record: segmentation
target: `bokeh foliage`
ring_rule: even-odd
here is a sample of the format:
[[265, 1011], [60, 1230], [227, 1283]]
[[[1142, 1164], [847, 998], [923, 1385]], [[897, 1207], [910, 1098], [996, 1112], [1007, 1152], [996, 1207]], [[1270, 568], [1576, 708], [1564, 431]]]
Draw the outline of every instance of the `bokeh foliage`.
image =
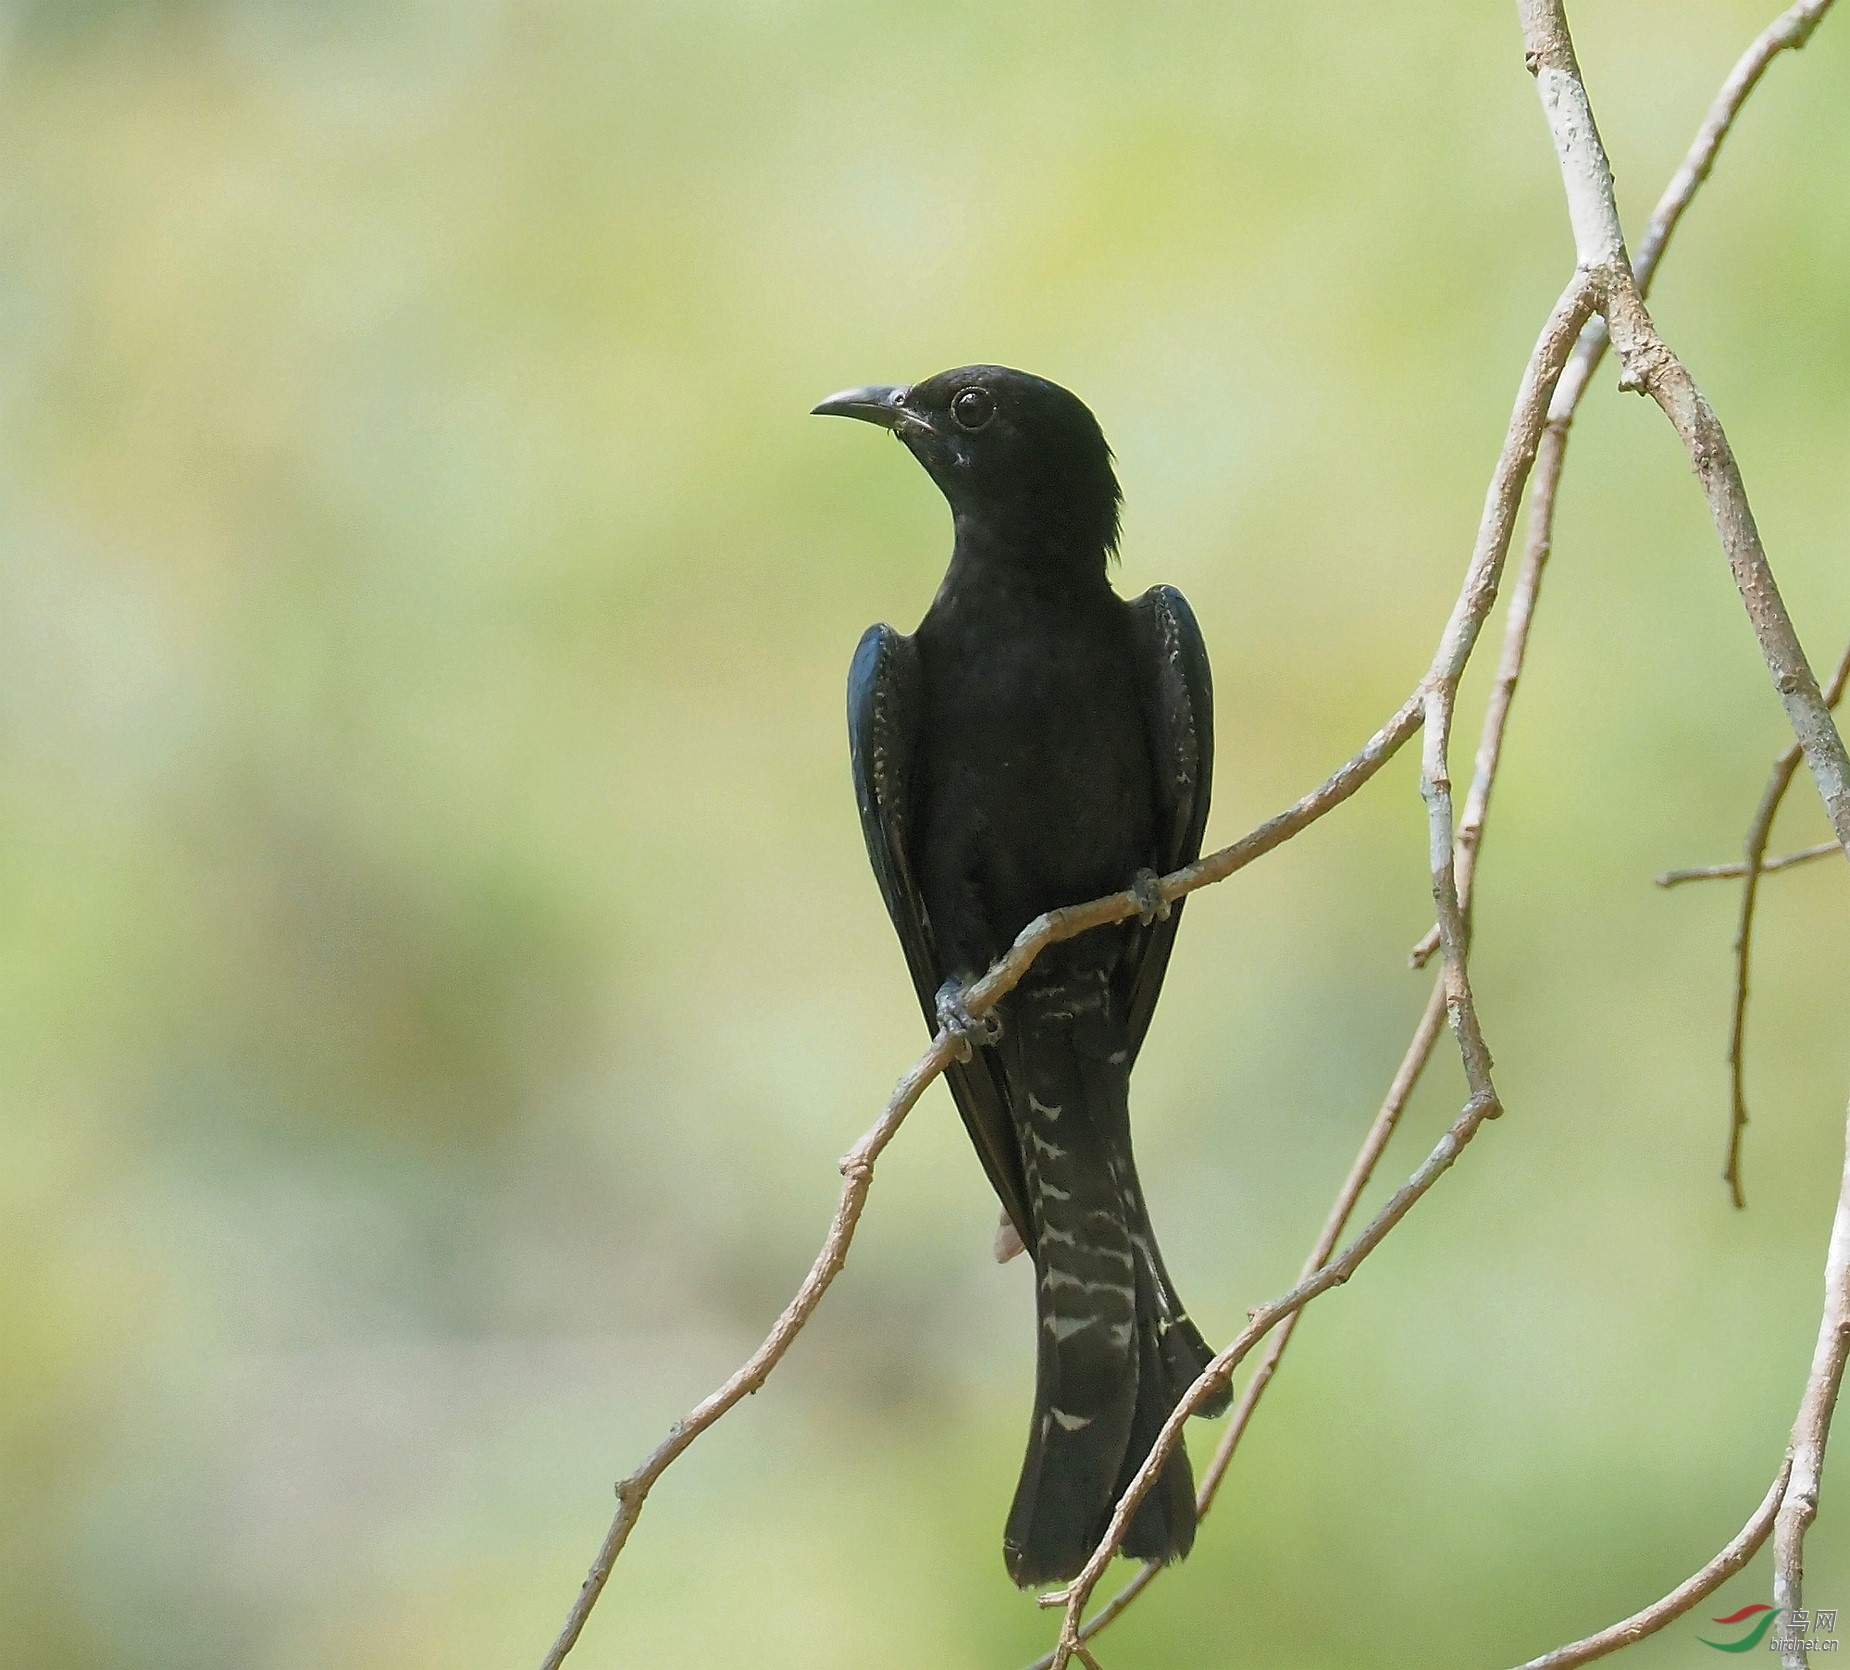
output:
[[[6, 7], [0, 113], [0, 1614], [6, 1659], [46, 1670], [462, 1670], [535, 1660], [597, 1541], [614, 1477], [753, 1343], [814, 1250], [846, 1147], [920, 1043], [916, 1013], [863, 860], [846, 781], [839, 683], [861, 626], [922, 611], [947, 542], [925, 478], [875, 435], [803, 415], [825, 391], [983, 358], [1026, 365], [1077, 387], [1105, 420], [1128, 492], [1125, 586], [1183, 585], [1215, 652], [1223, 744], [1215, 831], [1228, 839], [1324, 775], [1412, 686], [1451, 599], [1522, 360], [1572, 257], [1548, 145], [1507, 7], [697, 0], [646, 5], [568, 0], [45, 0]], [[1767, 886], [1745, 1216], [1720, 1188], [1729, 895], [1653, 892], [1654, 870], [1731, 853], [1783, 724], [1673, 437], [1604, 373], [1575, 434], [1548, 591], [1481, 881], [1480, 994], [1511, 1110], [1355, 1282], [1310, 1317], [1198, 1554], [1119, 1631], [1111, 1665], [1472, 1666], [1518, 1659], [1655, 1596], [1733, 1532], [1773, 1470], [1808, 1359], [1850, 1067], [1843, 874], [1824, 865]], [[1026, 1281], [986, 1260], [993, 1209], [940, 1092], [890, 1151], [849, 1273], [783, 1371], [662, 1487], [581, 1651], [586, 1665], [1007, 1666], [1045, 1644], [1050, 1622], [1006, 1586], [996, 1546], [1029, 1398]], [[1405, 765], [1307, 839], [1193, 904], [1136, 1096], [1145, 1174], [1183, 1291], [1213, 1336], [1289, 1281], [1425, 995], [1401, 954], [1427, 923], [1421, 810]], [[1790, 602], [1819, 661], [1849, 633], [1850, 19], [1836, 18], [1763, 88], [1666, 266], [1657, 313], [1729, 424]], [[1579, 45], [1635, 227], [1770, 0], [1585, 0]], [[1850, 1607], [1850, 1472], [1838, 1456], [1815, 1543], [1813, 1602]], [[1453, 1069], [1436, 1070], [1387, 1169], [1402, 1174], [1457, 1101]], [[1686, 1663], [1694, 1631], [1681, 1625], [1630, 1663]], [[1822, 822], [1802, 788], [1782, 832], [1805, 841]], [[1759, 1566], [1720, 1598], [1765, 1598]]]

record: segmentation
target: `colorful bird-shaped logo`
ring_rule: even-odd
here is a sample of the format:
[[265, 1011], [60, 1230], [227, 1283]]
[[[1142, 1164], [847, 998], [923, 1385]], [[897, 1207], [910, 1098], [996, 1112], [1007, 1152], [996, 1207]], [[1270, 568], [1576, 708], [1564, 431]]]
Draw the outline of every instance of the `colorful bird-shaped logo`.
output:
[[1731, 1653], [1744, 1653], [1756, 1648], [1781, 1613], [1765, 1604], [1756, 1604], [1745, 1607], [1730, 1615], [1713, 1619], [1714, 1624], [1735, 1625], [1760, 1615], [1747, 1634], [1737, 1641], [1724, 1643], [1698, 1638], [1704, 1644], [1721, 1651]]

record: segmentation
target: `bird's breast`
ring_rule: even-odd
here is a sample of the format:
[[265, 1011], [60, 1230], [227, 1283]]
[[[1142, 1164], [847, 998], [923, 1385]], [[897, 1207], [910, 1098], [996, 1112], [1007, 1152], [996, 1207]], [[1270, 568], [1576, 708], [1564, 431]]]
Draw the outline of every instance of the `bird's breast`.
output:
[[1145, 729], [1127, 637], [1112, 614], [1022, 610], [938, 623], [951, 629], [919, 632], [926, 701], [924, 779], [937, 839], [973, 831], [1000, 913], [1026, 920], [1042, 910], [1122, 887], [1153, 854], [1153, 794]]

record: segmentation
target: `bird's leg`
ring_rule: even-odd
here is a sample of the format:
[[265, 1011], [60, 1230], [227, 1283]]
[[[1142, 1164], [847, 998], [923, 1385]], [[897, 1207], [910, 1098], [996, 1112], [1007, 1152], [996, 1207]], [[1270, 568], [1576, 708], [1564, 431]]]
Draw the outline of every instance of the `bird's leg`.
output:
[[1138, 871], [1133, 879], [1129, 890], [1138, 900], [1140, 922], [1147, 927], [1158, 921], [1165, 921], [1170, 917], [1172, 907], [1161, 891], [1160, 879], [1154, 870], [1145, 868]]
[[953, 977], [944, 982], [936, 996], [936, 1009], [939, 1026], [955, 1040], [959, 1060], [966, 1062], [972, 1060], [973, 1048], [994, 1044], [1002, 1036], [1002, 1022], [992, 1009], [980, 1017], [971, 1015], [964, 1000], [971, 982]]

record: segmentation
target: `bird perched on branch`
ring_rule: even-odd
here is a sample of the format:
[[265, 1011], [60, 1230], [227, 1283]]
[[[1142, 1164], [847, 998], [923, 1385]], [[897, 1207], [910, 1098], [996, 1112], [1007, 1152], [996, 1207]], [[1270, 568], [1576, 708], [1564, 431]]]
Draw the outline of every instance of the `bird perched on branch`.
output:
[[[946, 1077], [1005, 1216], [998, 1254], [1019, 1244], [1034, 1260], [1039, 1328], [1036, 1395], [1029, 1444], [1003, 1541], [1007, 1570], [1020, 1586], [1069, 1578], [1083, 1565], [1163, 1423], [1212, 1355], [1177, 1297], [1157, 1247], [1132, 1157], [1127, 1085], [1163, 980], [1182, 906], [1165, 903], [1156, 878], [1198, 856], [1208, 811], [1212, 758], [1210, 665], [1193, 613], [1178, 591], [1160, 586], [1127, 603], [1110, 586], [1121, 499], [1107, 444], [1090, 410], [1066, 389], [1018, 370], [976, 364], [910, 386], [844, 390], [813, 409], [886, 427], [914, 454], [950, 502], [956, 537], [949, 570], [912, 636], [876, 624], [862, 637], [849, 674], [848, 707], [853, 770], [866, 844], [928, 1024], [948, 1028], [964, 1047]], [[1049, 947], [1014, 991], [979, 1019], [968, 1013], [964, 991], [1038, 914], [1131, 887], [1145, 904], [1140, 916]], [[1185, 1556], [1195, 1535], [1195, 1507], [1189, 1462], [1179, 1446], [1129, 1525], [1122, 1552], [1152, 1562]]]

